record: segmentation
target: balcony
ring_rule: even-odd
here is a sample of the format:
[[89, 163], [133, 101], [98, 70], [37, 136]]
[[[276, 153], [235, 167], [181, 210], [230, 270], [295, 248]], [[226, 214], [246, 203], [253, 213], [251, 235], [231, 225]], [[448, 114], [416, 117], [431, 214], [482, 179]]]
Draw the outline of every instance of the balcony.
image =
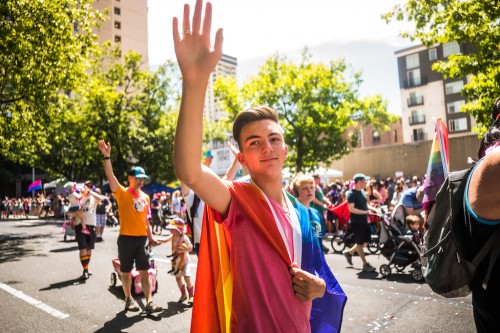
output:
[[411, 97], [407, 99], [407, 103], [408, 107], [410, 107], [422, 105], [424, 104], [424, 97], [422, 96], [414, 96], [416, 97]]
[[404, 89], [408, 89], [425, 85], [427, 85], [428, 81], [427, 77], [421, 77], [420, 79], [416, 78], [411, 79], [409, 80], [405, 80], [403, 83], [403, 85]]
[[412, 136], [412, 141], [414, 142], [423, 141], [427, 140], [427, 133], [420, 132], [418, 133], [414, 133]]
[[409, 124], [410, 126], [415, 125], [426, 124], [425, 115], [416, 115], [414, 116], [409, 117]]

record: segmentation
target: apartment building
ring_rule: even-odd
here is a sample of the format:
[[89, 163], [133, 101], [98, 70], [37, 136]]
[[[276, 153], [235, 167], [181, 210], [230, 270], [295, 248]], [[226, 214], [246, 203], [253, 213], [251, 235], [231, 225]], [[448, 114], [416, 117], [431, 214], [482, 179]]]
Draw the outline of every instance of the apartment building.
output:
[[450, 137], [468, 135], [472, 134], [471, 130], [475, 125], [474, 121], [469, 114], [461, 112], [461, 106], [467, 102], [461, 94], [463, 87], [467, 82], [467, 77], [444, 79], [442, 74], [432, 69], [432, 65], [437, 61], [447, 59], [450, 55], [459, 53], [468, 54], [475, 52], [473, 45], [467, 44], [460, 44], [456, 42], [436, 45], [430, 48], [420, 45], [394, 52], [397, 58], [402, 109], [402, 115], [403, 139], [404, 143], [409, 143], [428, 140], [432, 140], [434, 131], [434, 123], [433, 118], [440, 118], [444, 120], [448, 128]]
[[216, 81], [219, 77], [237, 77], [237, 58], [224, 54], [223, 54], [219, 62], [216, 66], [209, 79], [207, 90], [205, 98], [204, 110], [204, 114], [207, 120], [211, 122], [218, 122], [222, 118], [227, 117], [227, 114], [220, 109], [217, 104], [219, 100], [215, 97], [214, 90], [214, 85]]
[[99, 37], [99, 42], [111, 41], [116, 43], [120, 43], [122, 54], [124, 54], [131, 50], [135, 51], [141, 54], [144, 68], [148, 67], [149, 60], [148, 53], [148, 37], [147, 14], [148, 13], [147, 0], [136, 0], [132, 1], [118, 0], [96, 0], [92, 3], [94, 8], [102, 11], [107, 9], [109, 18], [103, 22], [100, 28], [96, 28], [96, 32]]

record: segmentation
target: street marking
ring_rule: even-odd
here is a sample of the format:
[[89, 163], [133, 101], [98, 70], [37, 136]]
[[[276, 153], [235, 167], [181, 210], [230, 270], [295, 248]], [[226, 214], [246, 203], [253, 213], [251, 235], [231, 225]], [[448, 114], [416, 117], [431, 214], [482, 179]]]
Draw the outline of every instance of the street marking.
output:
[[69, 317], [69, 315], [61, 312], [47, 305], [42, 302], [31, 297], [25, 294], [21, 291], [15, 289], [5, 284], [0, 283], [0, 288], [19, 298], [36, 307], [48, 313], [57, 318], [62, 319]]

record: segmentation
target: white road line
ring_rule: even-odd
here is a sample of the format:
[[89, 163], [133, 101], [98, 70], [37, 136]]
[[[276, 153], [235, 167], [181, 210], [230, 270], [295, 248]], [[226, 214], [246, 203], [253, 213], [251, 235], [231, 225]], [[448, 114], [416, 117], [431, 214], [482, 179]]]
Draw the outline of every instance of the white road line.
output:
[[69, 315], [61, 312], [47, 305], [42, 302], [31, 297], [25, 294], [21, 291], [15, 289], [5, 284], [0, 283], [0, 288], [19, 298], [36, 307], [48, 313], [57, 318], [62, 319], [69, 317]]

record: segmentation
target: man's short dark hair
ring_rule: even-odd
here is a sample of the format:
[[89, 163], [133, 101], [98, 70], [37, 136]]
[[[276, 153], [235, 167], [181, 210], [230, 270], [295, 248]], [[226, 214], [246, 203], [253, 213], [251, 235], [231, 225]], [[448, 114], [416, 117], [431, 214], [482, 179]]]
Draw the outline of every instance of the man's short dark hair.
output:
[[269, 107], [265, 106], [256, 106], [244, 110], [239, 113], [236, 117], [233, 124], [233, 137], [236, 141], [240, 150], [242, 150], [241, 137], [241, 132], [243, 127], [248, 124], [255, 121], [264, 120], [268, 119], [273, 121], [279, 124], [279, 117], [277, 112], [273, 109]]

